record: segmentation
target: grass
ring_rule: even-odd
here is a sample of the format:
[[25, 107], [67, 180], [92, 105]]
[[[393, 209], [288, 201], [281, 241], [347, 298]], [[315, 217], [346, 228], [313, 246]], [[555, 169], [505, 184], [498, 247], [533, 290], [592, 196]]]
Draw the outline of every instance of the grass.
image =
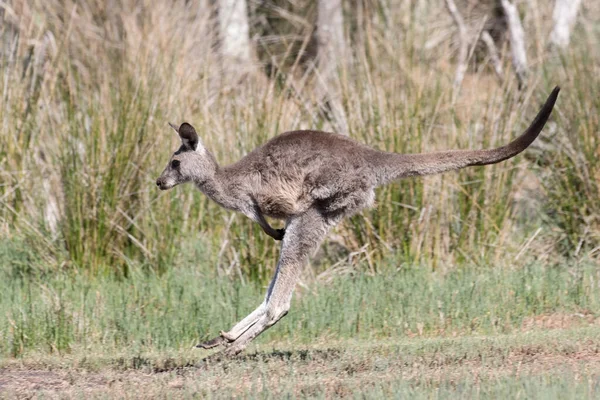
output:
[[[200, 229], [210, 239], [207, 245], [221, 273], [233, 271], [245, 278], [265, 285], [273, 271], [270, 263], [278, 247], [249, 220], [226, 213], [190, 187], [159, 194], [153, 183], [178, 143], [166, 121], [191, 121], [222, 164], [233, 162], [267, 139], [289, 129], [332, 129], [317, 102], [309, 54], [298, 53], [311, 33], [309, 26], [315, 11], [310, 2], [299, 2], [286, 11], [268, 2], [251, 11], [252, 24], [259, 58], [255, 70], [241, 79], [224, 79], [208, 10], [180, 0], [168, 5], [123, 0], [106, 10], [98, 0], [34, 2], [16, 1], [7, 7], [1, 32], [9, 43], [0, 61], [0, 122], [4, 128], [0, 137], [0, 235], [4, 238], [23, 237], [43, 258], [42, 268], [86, 270], [98, 275], [116, 271], [127, 277], [131, 268], [151, 268], [163, 271], [178, 263], [177, 238], [194, 236]], [[553, 120], [542, 136], [551, 138], [550, 148], [502, 164], [424, 179], [406, 180], [377, 191], [378, 206], [340, 225], [337, 237], [346, 252], [360, 252], [356, 262], [378, 273], [390, 251], [401, 253], [405, 263], [452, 269], [465, 263], [486, 265], [516, 256], [527, 242], [527, 251], [517, 260], [524, 266], [534, 258], [573, 256], [582, 261], [597, 258], [597, 208], [585, 201], [598, 193], [597, 139], [598, 33], [592, 20], [583, 17], [569, 50], [561, 54], [548, 53], [539, 30], [548, 28], [550, 5], [541, 6], [538, 14], [526, 14], [531, 57], [541, 62], [532, 64], [528, 89], [519, 94], [510, 75], [500, 84], [483, 66], [468, 74], [456, 103], [452, 103], [454, 70], [450, 19], [441, 2], [414, 7], [378, 2], [347, 10], [352, 57], [340, 70], [337, 83], [351, 136], [376, 148], [400, 152], [421, 152], [452, 148], [477, 148], [503, 145], [525, 127], [554, 84], [563, 88]], [[432, 49], [426, 47], [429, 39], [448, 36]], [[536, 175], [540, 180], [529, 193], [523, 189]], [[308, 13], [287, 25], [285, 15]], [[585, 16], [598, 15], [597, 7], [589, 5]], [[340, 261], [335, 255], [326, 265]]]
[[[396, 271], [371, 276], [361, 273], [339, 276], [329, 282], [318, 281], [298, 289], [292, 311], [278, 326], [261, 336], [261, 341], [286, 340], [296, 344], [328, 339], [377, 339], [391, 337], [510, 333], [521, 328], [527, 318], [556, 313], [581, 315], [582, 320], [596, 317], [595, 310], [600, 309], [600, 296], [597, 289], [598, 271], [594, 265], [562, 265], [552, 266], [533, 264], [524, 268], [468, 267], [441, 273], [430, 268], [398, 264], [391, 258], [388, 263], [396, 266]], [[36, 353], [63, 354], [97, 348], [108, 353], [127, 351], [176, 350], [189, 348], [198, 341], [212, 337], [242, 318], [261, 302], [266, 287], [217, 276], [208, 263], [184, 265], [164, 272], [134, 270], [126, 280], [115, 275], [92, 278], [85, 274], [53, 273], [36, 278], [15, 276], [11, 269], [3, 268], [0, 290], [0, 333], [0, 354], [6, 357], [24, 357]]]
[[500, 396], [534, 398], [596, 398], [600, 389], [599, 328], [594, 326], [554, 331], [536, 331], [507, 335], [423, 339], [419, 338], [403, 338], [376, 340], [320, 341], [309, 345], [269, 344], [256, 346], [256, 351], [234, 359], [203, 361], [197, 350], [192, 351], [114, 354], [110, 357], [96, 350], [59, 357], [39, 356], [17, 361], [6, 362], [1, 366], [0, 389], [4, 397], [22, 396], [101, 397], [105, 396], [190, 398], [199, 396], [213, 398], [278, 398], [282, 397], [309, 398], [351, 397], [372, 398], [390, 397], [397, 398], [496, 398]]
[[152, 270], [132, 269], [127, 279], [119, 274], [96, 276], [66, 272], [41, 275], [24, 274], [7, 266], [28, 260], [27, 250], [18, 242], [0, 245], [0, 260], [9, 261], [0, 272], [0, 329], [0, 391], [3, 397], [36, 396], [87, 397], [246, 397], [380, 397], [451, 398], [460, 397], [595, 398], [600, 390], [600, 348], [598, 268], [590, 264], [530, 265], [525, 268], [466, 266], [443, 273], [430, 267], [400, 264], [388, 258], [387, 274], [341, 273], [337, 276], [325, 275], [316, 280], [306, 274], [303, 285], [298, 289], [290, 312], [283, 320], [256, 340], [244, 355], [232, 359], [203, 361], [209, 352], [192, 348], [200, 340], [211, 337], [242, 317], [261, 301], [265, 287], [217, 275], [209, 262], [188, 262], [162, 273]]
[[207, 2], [119, 0], [107, 8], [102, 0], [15, 0], [2, 3], [0, 76], [0, 396], [255, 397], [396, 397], [427, 398], [598, 397], [599, 243], [600, 132], [599, 6], [585, 3], [569, 49], [559, 52], [546, 50], [552, 1], [532, 7], [520, 3], [531, 66], [527, 88], [518, 92], [505, 48], [502, 54], [506, 76], [499, 82], [476, 56], [454, 103], [454, 47], [451, 20], [442, 2], [350, 2], [344, 15], [352, 55], [340, 68], [334, 85], [352, 137], [379, 149], [400, 152], [424, 152], [453, 148], [473, 149], [503, 145], [523, 130], [555, 84], [563, 87], [557, 106], [543, 134], [523, 156], [492, 166], [422, 179], [409, 179], [377, 190], [377, 207], [342, 223], [334, 232], [298, 287], [290, 314], [256, 341], [244, 357], [208, 365], [192, 346], [236, 322], [261, 302], [278, 254], [278, 245], [247, 219], [222, 210], [189, 185], [161, 194], [153, 183], [178, 143], [166, 122], [191, 121], [221, 164], [230, 164], [278, 133], [296, 129], [330, 129], [334, 125], [319, 106], [318, 76], [311, 67], [314, 2], [299, 0], [280, 7], [269, 0], [248, 11], [258, 63], [244, 77], [225, 77]]

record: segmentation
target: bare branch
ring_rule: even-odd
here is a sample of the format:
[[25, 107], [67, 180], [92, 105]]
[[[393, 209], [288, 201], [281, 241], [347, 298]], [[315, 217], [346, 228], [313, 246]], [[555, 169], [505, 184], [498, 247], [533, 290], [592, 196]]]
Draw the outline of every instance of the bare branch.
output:
[[519, 88], [523, 88], [528, 71], [527, 62], [527, 57], [525, 47], [525, 35], [519, 15], [518, 11], [515, 5], [508, 0], [500, 0], [507, 22], [510, 35], [511, 50], [513, 67], [514, 67], [518, 82]]
[[469, 44], [468, 31], [463, 18], [458, 9], [454, 1], [455, 0], [446, 0], [446, 6], [458, 30], [459, 36], [459, 43], [458, 64], [453, 85], [454, 86], [453, 101], [457, 98], [463, 80], [467, 69], [468, 54]]
[[488, 31], [483, 31], [481, 35], [482, 40], [486, 46], [490, 57], [490, 61], [498, 78], [501, 80], [503, 79], [503, 70], [501, 61], [499, 56], [498, 51], [493, 39]]

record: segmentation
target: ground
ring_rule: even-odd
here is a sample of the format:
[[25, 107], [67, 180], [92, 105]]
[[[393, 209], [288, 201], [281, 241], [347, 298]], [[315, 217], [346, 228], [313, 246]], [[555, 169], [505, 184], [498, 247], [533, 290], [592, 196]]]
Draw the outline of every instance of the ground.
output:
[[169, 398], [210, 397], [224, 398], [237, 397], [381, 397], [438, 398], [464, 396], [480, 398], [503, 396], [527, 398], [597, 398], [600, 394], [600, 327], [593, 321], [570, 323], [568, 317], [550, 315], [537, 319], [545, 322], [559, 320], [564, 322], [547, 324], [525, 323], [520, 331], [508, 335], [437, 337], [417, 337], [401, 339], [359, 340], [345, 340], [303, 344], [270, 342], [253, 346], [243, 355], [229, 359], [205, 358], [209, 353], [193, 348], [179, 353], [159, 353], [134, 356], [104, 356], [100, 354], [74, 354], [55, 357], [33, 355], [20, 360], [5, 360], [0, 370], [0, 394], [4, 398], [58, 397], [62, 398], [85, 397]]

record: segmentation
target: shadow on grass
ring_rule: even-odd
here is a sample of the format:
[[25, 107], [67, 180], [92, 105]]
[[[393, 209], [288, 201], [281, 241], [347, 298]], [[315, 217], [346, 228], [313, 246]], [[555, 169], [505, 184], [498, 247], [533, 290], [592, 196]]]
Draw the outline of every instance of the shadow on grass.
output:
[[231, 362], [260, 362], [265, 363], [277, 361], [309, 361], [330, 360], [339, 359], [341, 354], [341, 350], [332, 348], [321, 350], [278, 350], [257, 352], [232, 356], [228, 356], [220, 352], [208, 356], [201, 360], [202, 365], [211, 366]]
[[117, 370], [148, 370], [154, 373], [158, 373], [173, 372], [178, 373], [192, 369], [202, 370], [206, 370], [214, 368], [226, 368], [229, 364], [282, 362], [291, 361], [309, 362], [320, 361], [330, 361], [339, 359], [342, 352], [338, 349], [312, 350], [303, 349], [290, 351], [278, 350], [257, 352], [232, 356], [228, 356], [219, 351], [203, 358], [199, 361], [195, 361], [172, 357], [168, 357], [159, 359], [149, 356], [122, 357], [115, 360], [114, 364]]

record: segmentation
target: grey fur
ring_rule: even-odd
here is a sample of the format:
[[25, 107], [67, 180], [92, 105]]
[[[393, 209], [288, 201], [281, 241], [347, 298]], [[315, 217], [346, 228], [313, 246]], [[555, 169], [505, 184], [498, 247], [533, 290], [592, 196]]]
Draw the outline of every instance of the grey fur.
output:
[[[400, 154], [378, 151], [342, 135], [315, 131], [294, 131], [279, 135], [253, 151], [236, 163], [225, 167], [220, 167], [210, 152], [205, 149], [193, 127], [185, 122], [178, 128], [171, 124], [181, 137], [183, 145], [174, 154], [156, 184], [164, 191], [184, 182], [192, 182], [204, 193], [223, 207], [240, 212], [257, 222], [268, 235], [283, 242], [275, 274], [263, 302], [258, 308], [227, 332], [223, 332], [216, 338], [199, 345], [204, 348], [224, 345], [228, 354], [240, 353], [252, 339], [274, 324], [288, 312], [294, 287], [309, 256], [317, 249], [329, 230], [342, 219], [374, 204], [374, 188], [405, 177], [435, 174], [470, 166], [496, 163], [517, 155], [529, 146], [540, 133], [551, 113], [560, 89], [556, 87], [530, 126], [522, 135], [506, 146], [488, 150], [460, 150], [421, 154]], [[286, 230], [276, 230], [269, 225], [264, 216], [286, 221]]]

